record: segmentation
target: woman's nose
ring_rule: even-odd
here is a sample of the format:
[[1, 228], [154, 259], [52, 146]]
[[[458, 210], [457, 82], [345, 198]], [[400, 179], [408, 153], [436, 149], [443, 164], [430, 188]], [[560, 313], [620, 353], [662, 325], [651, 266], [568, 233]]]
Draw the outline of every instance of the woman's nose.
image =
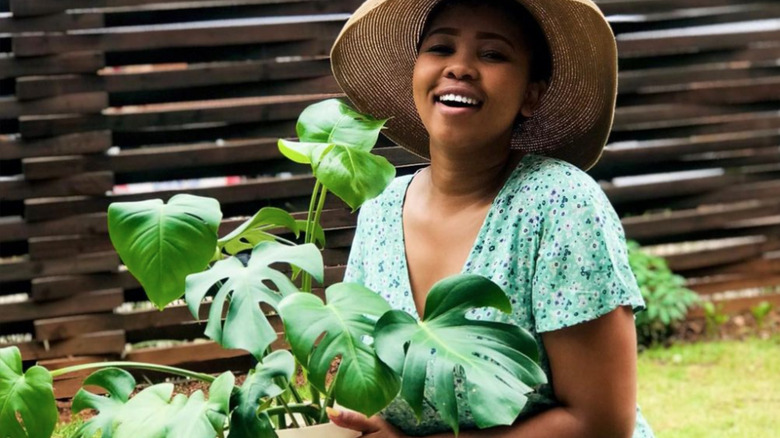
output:
[[450, 58], [450, 62], [445, 69], [445, 77], [452, 79], [463, 80], [474, 80], [479, 78], [479, 71], [475, 68], [473, 60], [464, 55], [460, 56], [454, 56]]

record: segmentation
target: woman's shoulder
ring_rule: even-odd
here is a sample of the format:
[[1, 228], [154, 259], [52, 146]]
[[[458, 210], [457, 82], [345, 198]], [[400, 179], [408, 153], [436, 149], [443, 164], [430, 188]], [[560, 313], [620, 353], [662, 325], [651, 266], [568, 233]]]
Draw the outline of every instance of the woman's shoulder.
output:
[[360, 210], [366, 214], [384, 210], [396, 206], [400, 206], [403, 201], [408, 185], [414, 175], [401, 175], [393, 179], [380, 195], [367, 201], [361, 206]]
[[559, 159], [538, 155], [528, 155], [524, 157], [519, 164], [514, 176], [507, 182], [509, 191], [529, 195], [559, 195], [564, 194], [590, 197], [594, 196], [599, 197], [603, 196], [603, 191], [598, 183], [589, 175], [574, 165]]

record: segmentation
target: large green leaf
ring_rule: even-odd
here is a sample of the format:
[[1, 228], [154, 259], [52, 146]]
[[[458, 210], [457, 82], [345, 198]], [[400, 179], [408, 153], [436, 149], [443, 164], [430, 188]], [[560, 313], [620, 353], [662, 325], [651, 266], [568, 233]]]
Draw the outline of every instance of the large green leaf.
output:
[[297, 134], [301, 142], [308, 143], [318, 143], [342, 145], [366, 152], [370, 151], [376, 143], [380, 132], [387, 120], [380, 120], [356, 111], [338, 99], [330, 99], [308, 106], [300, 115], [296, 127]]
[[136, 384], [135, 379], [126, 371], [116, 368], [106, 368], [92, 374], [84, 381], [84, 385], [94, 385], [104, 388], [108, 393], [109, 397], [99, 396], [82, 389], [74, 396], [72, 407], [74, 413], [87, 409], [95, 409], [100, 413], [86, 422], [74, 433], [74, 438], [91, 438], [99, 431], [102, 438], [163, 438], [172, 437], [213, 438], [222, 432], [229, 414], [229, 401], [235, 378], [230, 372], [223, 373], [211, 385], [209, 390], [210, 400], [206, 400], [202, 391], [197, 391], [188, 398], [182, 394], [173, 396], [173, 384], [167, 383], [155, 385], [145, 389], [131, 399], [129, 397]]
[[227, 253], [233, 255], [241, 251], [253, 248], [261, 241], [270, 241], [275, 240], [275, 236], [266, 231], [272, 228], [286, 228], [290, 230], [298, 237], [300, 231], [299, 224], [287, 211], [273, 207], [264, 207], [257, 212], [253, 217], [246, 221], [233, 231], [224, 237], [218, 240], [218, 246], [225, 249]]
[[472, 308], [493, 307], [504, 312], [512, 310], [509, 301], [499, 286], [487, 279], [476, 275], [457, 275], [440, 281], [434, 285], [427, 296], [424, 317], [419, 322], [405, 312], [394, 310], [381, 317], [376, 326], [376, 347], [379, 357], [402, 376], [401, 396], [407, 401], [419, 417], [422, 411], [423, 396], [427, 375], [433, 384], [433, 403], [444, 421], [458, 432], [458, 414], [454, 381], [456, 372], [462, 371], [465, 378], [465, 392], [476, 424], [481, 428], [512, 424], [526, 403], [528, 393], [547, 379], [539, 365], [537, 345], [531, 334], [515, 325], [468, 319], [465, 314]]
[[[52, 378], [50, 374], [45, 368], [38, 366], [33, 366], [23, 373], [21, 353], [17, 347], [13, 346], [0, 349], [0, 438], [47, 438], [51, 436], [57, 422], [58, 416], [56, 405], [53, 393]], [[21, 417], [23, 424], [18, 421], [17, 414]]]
[[214, 255], [217, 241], [217, 231], [222, 215], [218, 201], [210, 198], [182, 194], [172, 197], [166, 205], [159, 199], [146, 201], [113, 203], [108, 208], [108, 222], [110, 239], [128, 269], [142, 285], [150, 300], [161, 309], [184, 294], [185, 279], [187, 275], [204, 270]]
[[340, 357], [341, 361], [334, 382], [333, 393], [339, 404], [370, 416], [382, 409], [398, 394], [399, 378], [390, 368], [379, 360], [370, 341], [377, 319], [390, 308], [386, 301], [374, 292], [358, 284], [348, 283], [337, 283], [326, 289], [327, 306], [316, 296], [309, 294], [296, 294], [286, 297], [280, 304], [279, 311], [284, 323], [286, 336], [299, 362], [309, 371], [310, 381], [322, 392], [330, 392], [326, 387], [326, 376], [335, 357]]
[[366, 200], [371, 199], [379, 195], [395, 177], [395, 168], [387, 159], [364, 151], [336, 144], [329, 152], [325, 154], [314, 169], [315, 176], [324, 186], [342, 199], [354, 210], [361, 206]]
[[[317, 281], [322, 282], [324, 273], [322, 257], [320, 252], [314, 244], [291, 246], [269, 241], [265, 241], [258, 244], [253, 250], [246, 266], [235, 256], [215, 263], [213, 267], [207, 271], [191, 275], [186, 280], [186, 300], [193, 315], [197, 318], [199, 306], [210, 289], [216, 284], [222, 282], [212, 302], [205, 334], [226, 348], [240, 348], [248, 351], [260, 359], [269, 345], [277, 338], [275, 331], [259, 307], [259, 303], [264, 302], [276, 309], [283, 297], [298, 292], [297, 288], [285, 274], [270, 267], [273, 263], [289, 263], [311, 274]], [[222, 322], [223, 308], [229, 300], [229, 306], [224, 326]], [[269, 281], [275, 285], [278, 290], [272, 289], [263, 282]]]
[[279, 350], [268, 355], [252, 370], [248, 374], [240, 390], [233, 397], [232, 403], [235, 407], [231, 416], [230, 436], [234, 438], [276, 438], [271, 421], [267, 414], [262, 411], [261, 406], [268, 405], [270, 399], [282, 394], [285, 390], [277, 383], [280, 379], [284, 383], [291, 381], [295, 368], [295, 362], [291, 354], [286, 350]]

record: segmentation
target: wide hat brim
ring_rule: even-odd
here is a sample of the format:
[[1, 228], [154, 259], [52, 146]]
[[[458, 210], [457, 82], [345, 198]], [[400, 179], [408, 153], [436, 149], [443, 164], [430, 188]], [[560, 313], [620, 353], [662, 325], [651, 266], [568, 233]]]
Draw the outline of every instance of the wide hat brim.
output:
[[[552, 63], [552, 73], [547, 91], [534, 115], [516, 126], [512, 140], [512, 148], [565, 160], [585, 170], [593, 166], [599, 159], [612, 126], [617, 93], [617, 48], [612, 30], [597, 6], [589, 0], [516, 0], [535, 17], [547, 39]], [[440, 0], [369, 0], [361, 5], [344, 26], [331, 51], [331, 66], [337, 82], [358, 110], [379, 118], [390, 118], [384, 132], [386, 136], [411, 152], [425, 158], [430, 158], [428, 134], [416, 110], [412, 93], [412, 76], [417, 53], [416, 47], [428, 14]]]

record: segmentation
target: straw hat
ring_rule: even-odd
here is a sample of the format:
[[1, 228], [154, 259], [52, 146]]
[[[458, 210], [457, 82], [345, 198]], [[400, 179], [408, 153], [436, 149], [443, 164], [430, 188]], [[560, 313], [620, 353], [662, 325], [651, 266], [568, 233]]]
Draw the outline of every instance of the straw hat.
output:
[[[511, 146], [532, 153], [560, 158], [586, 170], [598, 161], [611, 129], [617, 93], [617, 48], [611, 28], [596, 5], [591, 0], [515, 0], [535, 17], [547, 39], [552, 63], [552, 74], [547, 91], [534, 115], [516, 126]], [[412, 94], [412, 75], [417, 53], [417, 43], [428, 15], [440, 0], [367, 0], [348, 20], [332, 48], [331, 65], [336, 80], [358, 110], [380, 118], [389, 118], [385, 135], [411, 152], [425, 158], [430, 158], [428, 134], [417, 113]]]

